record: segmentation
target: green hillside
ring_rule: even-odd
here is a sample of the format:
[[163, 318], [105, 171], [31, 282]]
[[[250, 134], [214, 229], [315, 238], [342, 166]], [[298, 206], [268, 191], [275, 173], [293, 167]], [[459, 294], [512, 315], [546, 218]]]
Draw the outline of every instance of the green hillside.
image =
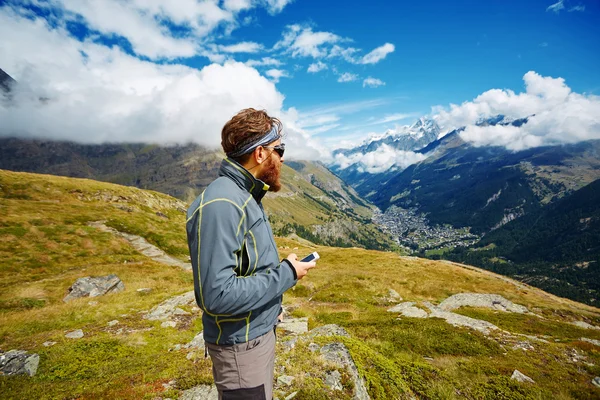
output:
[[[163, 301], [192, 289], [192, 274], [178, 267], [162, 264], [137, 252], [126, 239], [89, 225], [99, 220], [120, 232], [131, 232], [184, 261], [188, 259], [184, 228], [184, 205], [181, 201], [159, 193], [88, 180], [0, 171], [0, 350], [18, 349], [39, 354], [40, 361], [36, 376], [0, 376], [0, 397], [4, 399], [138, 399], [177, 398], [187, 389], [212, 382], [210, 361], [175, 346], [189, 341], [203, 328], [197, 310], [185, 305], [176, 327], [162, 326], [160, 321], [145, 320], [142, 315]], [[334, 392], [322, 383], [329, 372], [339, 369], [308, 349], [311, 341], [321, 345], [339, 341], [346, 345], [372, 399], [459, 399], [592, 399], [600, 397], [600, 390], [590, 382], [600, 374], [600, 347], [581, 339], [600, 340], [600, 330], [586, 329], [570, 324], [577, 321], [600, 326], [600, 309], [553, 296], [486, 271], [451, 263], [399, 256], [391, 252], [318, 246], [283, 238], [276, 239], [282, 257], [292, 251], [302, 255], [316, 250], [322, 255], [317, 268], [285, 295], [284, 302], [292, 317], [307, 317], [309, 329], [333, 323], [344, 327], [351, 337], [299, 338], [294, 349], [286, 352], [284, 344], [293, 337], [279, 333], [275, 379], [283, 374], [295, 377], [291, 386], [277, 386], [276, 395], [282, 399], [297, 391], [295, 399], [350, 399], [354, 390], [347, 371], [340, 370], [343, 388]], [[410, 318], [386, 311], [392, 304], [386, 298], [390, 289], [425, 311], [427, 301], [436, 304], [456, 293], [495, 293], [528, 308], [533, 314], [516, 314], [477, 308], [460, 308], [457, 313], [488, 321], [501, 328], [487, 335], [465, 327], [455, 327], [440, 318]], [[125, 284], [124, 292], [65, 303], [61, 301], [76, 278], [117, 274]], [[533, 379], [535, 383], [520, 383], [509, 379], [515, 368]], [[79, 328], [86, 334], [80, 339], [67, 339], [64, 334]]]

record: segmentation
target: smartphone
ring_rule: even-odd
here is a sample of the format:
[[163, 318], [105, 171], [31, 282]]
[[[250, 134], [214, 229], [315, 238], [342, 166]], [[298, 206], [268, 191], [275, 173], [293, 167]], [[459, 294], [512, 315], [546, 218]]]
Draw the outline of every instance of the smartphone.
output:
[[317, 252], [313, 252], [299, 261], [304, 262], [310, 262], [318, 260], [320, 257], [318, 253]]

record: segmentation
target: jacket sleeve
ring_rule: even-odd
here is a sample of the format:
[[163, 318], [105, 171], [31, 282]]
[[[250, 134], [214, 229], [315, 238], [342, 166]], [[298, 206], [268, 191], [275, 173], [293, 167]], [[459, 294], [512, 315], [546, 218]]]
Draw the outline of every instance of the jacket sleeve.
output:
[[265, 305], [281, 295], [296, 283], [295, 275], [292, 271], [292, 267], [286, 262], [281, 263], [267, 273], [262, 271], [247, 277], [238, 277], [234, 272], [238, 259], [244, 238], [244, 222], [245, 214], [238, 206], [226, 200], [218, 200], [205, 205], [198, 216], [199, 241], [198, 264], [199, 275], [193, 278], [199, 280], [201, 293], [202, 307], [208, 314], [229, 315], [234, 315], [247, 312]]

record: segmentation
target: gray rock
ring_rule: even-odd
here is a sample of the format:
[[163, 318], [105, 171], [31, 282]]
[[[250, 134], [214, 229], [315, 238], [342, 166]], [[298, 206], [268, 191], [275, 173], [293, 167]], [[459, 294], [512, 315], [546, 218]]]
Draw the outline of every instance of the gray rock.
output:
[[166, 300], [157, 306], [153, 308], [150, 312], [144, 315], [144, 318], [150, 320], [161, 320], [165, 321], [178, 313], [178, 307], [183, 306], [195, 304], [195, 300], [194, 291], [190, 291], [178, 296], [176, 296]]
[[282, 346], [283, 346], [285, 351], [287, 352], [293, 350], [295, 347], [298, 339], [296, 338], [298, 337], [294, 337], [291, 339], [282, 341]]
[[39, 354], [29, 354], [25, 351], [21, 350], [11, 350], [5, 353], [0, 353], [0, 375], [26, 375], [33, 376], [36, 374], [39, 364]]
[[600, 347], [600, 340], [591, 339], [587, 338], [580, 338], [581, 341], [587, 342], [595, 345]]
[[330, 336], [339, 336], [350, 337], [347, 331], [343, 328], [337, 325], [333, 324], [328, 324], [315, 328], [311, 330], [308, 336], [310, 337], [323, 336], [327, 337]]
[[519, 371], [518, 370], [514, 370], [513, 375], [512, 373], [511, 379], [516, 380], [520, 382], [524, 382], [535, 383], [534, 380], [527, 376], [523, 374]]
[[49, 347], [54, 345], [58, 343], [57, 342], [51, 341], [46, 341], [48, 342], [44, 342], [43, 344], [45, 347]]
[[293, 392], [289, 395], [287, 397], [286, 396], [284, 400], [291, 400], [295, 398], [298, 393], [298, 391], [294, 391], [296, 392]]
[[100, 277], [91, 277], [79, 278], [69, 289], [69, 293], [63, 300], [65, 303], [75, 299], [85, 297], [96, 297], [105, 295], [109, 293], [115, 293], [123, 291], [125, 287], [122, 281], [115, 275], [111, 273], [111, 275]]
[[308, 331], [308, 318], [293, 318], [285, 319], [277, 325], [277, 328], [284, 331], [289, 334], [297, 335], [309, 332]]
[[496, 294], [459, 293], [448, 298], [438, 305], [444, 311], [449, 311], [466, 306], [484, 308], [488, 308], [501, 311], [517, 313], [521, 314], [530, 312], [527, 308], [521, 305], [515, 304], [501, 296]]
[[308, 349], [312, 352], [315, 352], [320, 350], [321, 347], [317, 344], [315, 343], [311, 343], [308, 345]]
[[165, 328], [172, 327], [170, 328], [175, 328], [177, 326], [177, 322], [175, 321], [164, 321], [161, 325], [161, 327]]
[[295, 378], [292, 376], [284, 375], [277, 377], [277, 384], [281, 386], [290, 386], [293, 382]]
[[363, 380], [360, 376], [357, 368], [348, 350], [344, 344], [336, 342], [326, 345], [321, 348], [321, 354], [323, 358], [336, 364], [338, 367], [347, 369], [349, 372], [355, 388], [353, 399], [356, 400], [365, 400], [370, 399]]
[[205, 341], [203, 337], [203, 331], [201, 331], [188, 343], [182, 346], [182, 348], [187, 349], [204, 350], [205, 348]]
[[591, 329], [600, 330], [600, 327], [592, 325], [583, 321], [574, 321], [576, 322], [572, 322], [572, 324], [581, 328], [587, 329]]
[[394, 290], [389, 288], [387, 296], [384, 296], [377, 299], [382, 303], [397, 303], [403, 300], [403, 298]]
[[69, 332], [66, 334], [65, 335], [66, 338], [75, 339], [79, 339], [85, 336], [82, 330], [80, 329], [77, 330]]
[[110, 321], [106, 324], [110, 327], [117, 325], [120, 322], [117, 320], [113, 320], [111, 321]]
[[333, 371], [328, 373], [327, 372], [324, 384], [332, 390], [343, 390], [343, 386], [341, 380], [341, 374], [336, 370]]
[[426, 302], [425, 304], [431, 311], [430, 317], [442, 318], [451, 325], [459, 327], [468, 327], [487, 335], [491, 332], [489, 331], [499, 329], [498, 327], [486, 321], [476, 319], [454, 313], [441, 310], [441, 309]]
[[389, 312], [396, 312], [406, 317], [419, 318], [427, 318], [428, 315], [427, 312], [417, 307], [415, 307], [413, 302], [404, 302], [393, 307], [387, 310]]
[[146, 294], [152, 292], [152, 289], [150, 288], [140, 288], [136, 290], [139, 293]]
[[179, 399], [180, 400], [218, 400], [218, 392], [215, 385], [207, 386], [209, 385], [200, 385], [193, 388], [187, 390], [183, 392]]
[[596, 377], [592, 380], [592, 384], [598, 387], [600, 387], [600, 377]]

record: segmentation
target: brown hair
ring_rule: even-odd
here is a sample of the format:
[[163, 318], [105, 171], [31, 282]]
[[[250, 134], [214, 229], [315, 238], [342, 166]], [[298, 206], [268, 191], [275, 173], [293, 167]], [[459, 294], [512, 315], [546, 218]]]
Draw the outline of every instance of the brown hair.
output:
[[[234, 151], [240, 149], [247, 144], [253, 141], [258, 137], [266, 134], [276, 125], [279, 134], [281, 134], [283, 127], [279, 119], [269, 116], [265, 110], [257, 110], [250, 107], [239, 112], [226, 123], [223, 128], [221, 134], [222, 139], [221, 144], [223, 149], [226, 154]], [[238, 158], [241, 159], [247, 159], [249, 155], [245, 155]]]

